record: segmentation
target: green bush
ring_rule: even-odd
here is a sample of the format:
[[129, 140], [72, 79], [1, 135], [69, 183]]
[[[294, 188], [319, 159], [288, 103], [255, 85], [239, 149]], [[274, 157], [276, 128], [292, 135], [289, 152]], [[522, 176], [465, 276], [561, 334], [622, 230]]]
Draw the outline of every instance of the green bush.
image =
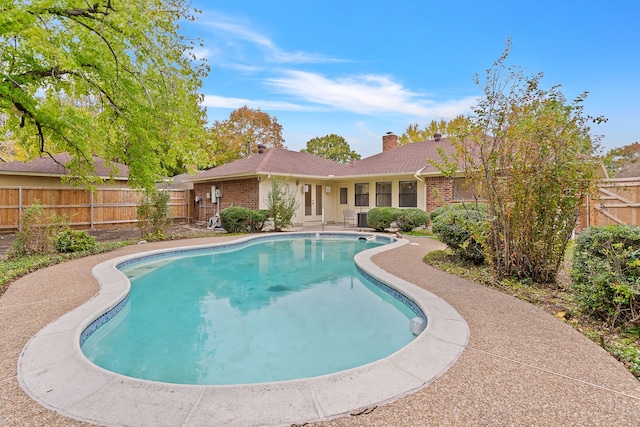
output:
[[164, 239], [164, 232], [166, 228], [172, 221], [169, 210], [170, 193], [154, 190], [147, 192], [145, 196], [139, 203], [137, 209], [138, 227], [141, 233], [141, 237], [150, 240], [160, 240]]
[[59, 216], [54, 211], [47, 213], [37, 198], [31, 206], [26, 209], [21, 219], [21, 227], [9, 252], [9, 258], [16, 258], [24, 255], [50, 252], [53, 250], [56, 237], [59, 231], [63, 229], [67, 226], [67, 218], [64, 216]]
[[267, 210], [251, 210], [252, 214], [247, 220], [246, 224], [249, 232], [258, 232], [262, 231], [264, 227], [266, 222], [269, 218]]
[[400, 213], [400, 209], [391, 207], [380, 207], [369, 210], [366, 217], [368, 226], [378, 231], [383, 231], [391, 226], [391, 224], [395, 222], [398, 217]]
[[433, 220], [432, 231], [440, 235], [440, 240], [451, 248], [455, 254], [467, 261], [479, 264], [485, 261], [485, 255], [482, 241], [485, 235], [488, 227], [486, 210], [468, 206], [464, 208], [453, 205], [450, 207], [443, 207], [438, 213]]
[[576, 298], [581, 307], [615, 325], [640, 325], [640, 226], [616, 226], [592, 227], [582, 232], [576, 241], [572, 272], [573, 288], [576, 293]]
[[73, 252], [92, 251], [96, 249], [97, 244], [96, 239], [85, 231], [75, 230], [68, 228], [58, 234], [55, 247], [58, 252]]
[[281, 231], [285, 227], [292, 225], [292, 221], [298, 206], [295, 190], [289, 184], [289, 180], [278, 176], [271, 177], [271, 191], [268, 193], [265, 201], [267, 205], [267, 214], [273, 223], [274, 231]]
[[408, 209], [401, 209], [395, 221], [396, 225], [401, 231], [406, 232], [412, 231], [419, 227], [427, 227], [430, 222], [430, 214], [420, 209], [414, 208]]
[[440, 215], [446, 212], [453, 210], [473, 210], [485, 213], [487, 213], [487, 207], [486, 203], [454, 203], [447, 205], [439, 207], [430, 212], [431, 220], [432, 222]]
[[221, 224], [225, 231], [229, 233], [252, 232], [257, 232], [262, 230], [267, 219], [267, 212], [263, 210], [252, 210], [248, 208], [238, 206], [234, 206], [221, 210], [220, 213]]

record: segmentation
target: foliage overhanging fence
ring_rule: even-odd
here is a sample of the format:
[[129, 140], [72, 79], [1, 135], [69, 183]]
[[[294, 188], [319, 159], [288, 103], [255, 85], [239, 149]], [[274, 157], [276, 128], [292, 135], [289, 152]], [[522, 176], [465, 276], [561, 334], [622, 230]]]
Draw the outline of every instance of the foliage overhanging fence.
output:
[[[20, 230], [20, 220], [25, 209], [32, 205], [37, 199], [46, 211], [53, 211], [57, 214], [67, 216], [72, 227], [82, 229], [129, 227], [137, 225], [137, 211], [138, 201], [144, 196], [143, 192], [137, 190], [118, 188], [111, 189], [100, 188], [93, 192], [85, 189], [73, 188], [7, 187], [0, 187], [0, 232], [6, 232]], [[189, 222], [192, 212], [190, 190], [178, 190], [162, 190], [170, 193], [169, 207], [174, 222]]]

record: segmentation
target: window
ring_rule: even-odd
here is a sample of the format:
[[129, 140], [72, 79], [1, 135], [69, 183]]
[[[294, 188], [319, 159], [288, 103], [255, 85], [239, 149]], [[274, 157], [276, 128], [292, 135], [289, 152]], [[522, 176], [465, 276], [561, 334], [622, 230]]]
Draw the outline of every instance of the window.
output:
[[413, 180], [414, 181], [399, 181], [399, 207], [417, 207], [417, 181]]
[[355, 183], [355, 206], [369, 206], [369, 183]]
[[476, 198], [477, 192], [473, 185], [471, 181], [466, 178], [454, 178], [453, 183], [453, 198], [456, 200], [473, 200]]
[[344, 205], [348, 204], [348, 197], [347, 188], [340, 188], [340, 201], [339, 203]]
[[392, 206], [391, 199], [391, 194], [392, 182], [376, 182], [376, 207]]

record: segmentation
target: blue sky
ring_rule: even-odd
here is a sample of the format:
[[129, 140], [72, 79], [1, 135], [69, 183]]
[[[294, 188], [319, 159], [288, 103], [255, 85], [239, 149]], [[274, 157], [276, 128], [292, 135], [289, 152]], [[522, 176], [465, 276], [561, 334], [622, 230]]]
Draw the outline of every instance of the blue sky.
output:
[[527, 75], [543, 72], [542, 87], [547, 88], [559, 84], [568, 100], [588, 90], [585, 110], [586, 114], [607, 116], [607, 124], [592, 126], [592, 134], [604, 135], [602, 143], [604, 151], [640, 140], [640, 1], [635, 0], [475, 1], [449, 1], [309, 0], [287, 1], [230, 0], [213, 2], [194, 0], [192, 6], [203, 10], [196, 22], [186, 24], [189, 35], [201, 38], [205, 45], [196, 53], [208, 60], [211, 70], [203, 88], [209, 121], [228, 119], [231, 111], [245, 105], [262, 110], [277, 118], [283, 129], [286, 148], [297, 151], [305, 147], [309, 139], [333, 133], [343, 136], [354, 150], [365, 157], [381, 152], [381, 136], [390, 130], [400, 136], [412, 122], [422, 126], [434, 119], [447, 119], [468, 112], [482, 92], [473, 80], [475, 73], [481, 76], [501, 54], [509, 37], [513, 40], [509, 63], [523, 67]]

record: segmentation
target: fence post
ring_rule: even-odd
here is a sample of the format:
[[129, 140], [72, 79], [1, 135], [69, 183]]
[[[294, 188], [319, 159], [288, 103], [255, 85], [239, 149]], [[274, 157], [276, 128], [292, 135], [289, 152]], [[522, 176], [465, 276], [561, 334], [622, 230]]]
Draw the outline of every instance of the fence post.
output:
[[23, 206], [22, 199], [22, 187], [20, 186], [18, 187], [19, 191], [19, 217], [18, 219], [19, 231], [22, 231], [22, 204]]
[[87, 190], [90, 191], [90, 229], [93, 230], [94, 230], [94, 191], [92, 190]]

